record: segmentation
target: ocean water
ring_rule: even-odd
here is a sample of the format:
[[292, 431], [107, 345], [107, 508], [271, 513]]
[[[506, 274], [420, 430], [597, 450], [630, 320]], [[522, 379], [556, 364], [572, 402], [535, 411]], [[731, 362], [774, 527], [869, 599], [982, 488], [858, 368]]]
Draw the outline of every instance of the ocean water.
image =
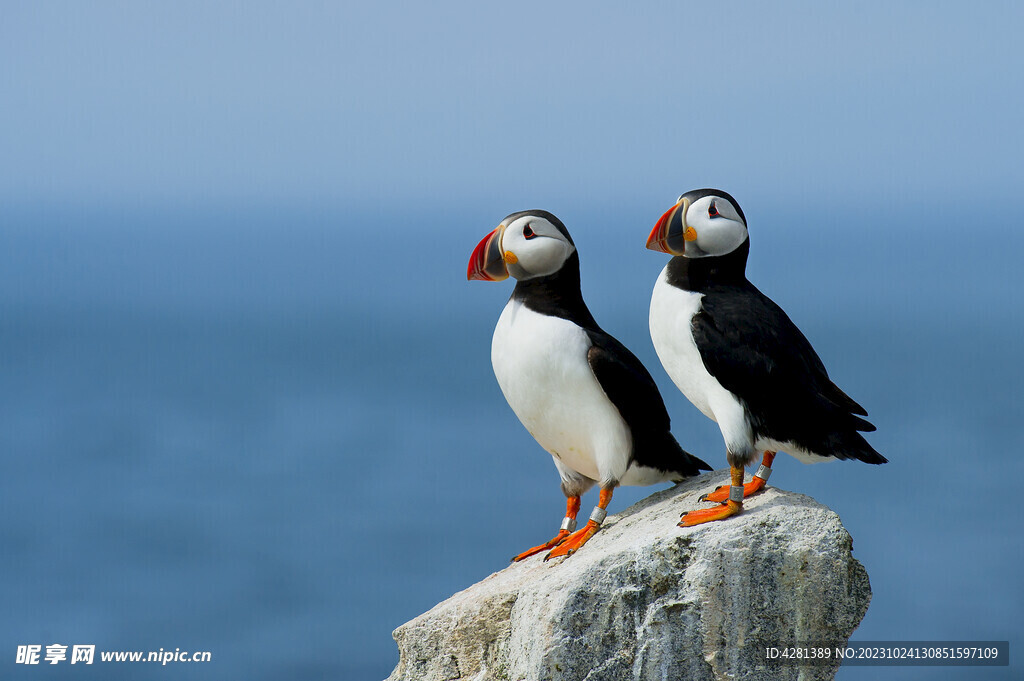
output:
[[[490, 371], [490, 332], [513, 285], [464, 281], [465, 263], [475, 243], [511, 209], [441, 205], [430, 211], [273, 206], [251, 209], [142, 207], [74, 208], [23, 207], [0, 215], [0, 650], [0, 679], [383, 679], [398, 660], [391, 629], [507, 564], [509, 556], [551, 535], [565, 508], [554, 467], [509, 411]], [[1012, 657], [1023, 641], [1019, 482], [1024, 471], [1023, 336], [1020, 261], [1024, 237], [1012, 224], [969, 231], [935, 205], [921, 205], [880, 225], [851, 210], [818, 223], [762, 218], [745, 205], [752, 222], [751, 279], [786, 309], [816, 347], [837, 383], [868, 409], [879, 430], [868, 438], [892, 463], [879, 467], [843, 462], [808, 467], [780, 456], [771, 483], [812, 496], [840, 513], [871, 579], [875, 599], [854, 640], [1010, 640]], [[718, 468], [726, 466], [718, 428], [685, 401], [659, 366], [646, 329], [648, 295], [665, 259], [642, 248], [656, 211], [551, 207], [567, 222], [581, 252], [584, 293], [598, 321], [646, 362], [662, 389], [680, 443]], [[22, 667], [13, 663], [18, 644], [95, 644], [98, 650], [210, 650], [210, 663]], [[843, 668], [837, 678], [1013, 679], [1014, 668], [945, 670], [923, 668]], [[611, 511], [621, 510], [652, 490], [629, 488], [616, 492]]]

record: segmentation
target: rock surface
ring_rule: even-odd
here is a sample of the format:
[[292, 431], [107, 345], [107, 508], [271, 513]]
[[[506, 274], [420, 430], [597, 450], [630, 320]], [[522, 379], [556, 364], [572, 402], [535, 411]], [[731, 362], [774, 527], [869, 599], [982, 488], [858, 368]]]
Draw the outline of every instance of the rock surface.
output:
[[510, 566], [446, 600], [393, 632], [401, 658], [388, 681], [588, 680], [592, 681], [714, 679], [832, 679], [837, 666], [785, 666], [765, 661], [764, 646], [809, 641], [846, 642], [865, 614], [872, 595], [865, 569], [852, 555], [852, 540], [835, 513], [810, 498], [771, 487], [746, 500], [743, 514], [727, 520], [684, 529], [676, 525], [682, 511], [708, 506], [697, 501], [699, 495], [729, 481], [727, 471], [717, 471], [653, 495], [616, 515], [609, 515], [601, 531], [573, 556], [544, 563], [542, 553]]

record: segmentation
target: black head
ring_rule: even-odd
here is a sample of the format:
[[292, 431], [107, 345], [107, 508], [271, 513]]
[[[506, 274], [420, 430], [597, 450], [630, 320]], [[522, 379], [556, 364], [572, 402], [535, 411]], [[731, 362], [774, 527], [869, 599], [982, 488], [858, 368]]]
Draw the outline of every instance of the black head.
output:
[[706, 188], [686, 192], [678, 198], [676, 204], [662, 215], [648, 238], [647, 248], [674, 255], [696, 258], [723, 256], [736, 250], [748, 240], [746, 221], [738, 202], [728, 193], [721, 190]]
[[550, 212], [541, 210], [529, 210], [510, 214], [489, 234], [480, 241], [469, 260], [467, 278], [494, 281], [505, 279], [510, 275], [522, 281], [557, 273], [575, 252], [574, 243], [563, 223]]

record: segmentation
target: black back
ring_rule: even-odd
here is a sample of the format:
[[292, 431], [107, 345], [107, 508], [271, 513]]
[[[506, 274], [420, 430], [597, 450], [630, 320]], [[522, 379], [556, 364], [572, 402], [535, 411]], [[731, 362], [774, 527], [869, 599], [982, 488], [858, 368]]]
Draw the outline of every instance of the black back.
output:
[[755, 437], [766, 437], [782, 442], [790, 441], [809, 451], [842, 459], [852, 458], [871, 463], [885, 463], [886, 459], [871, 447], [858, 431], [872, 432], [876, 427], [858, 416], [867, 412], [831, 381], [822, 362], [809, 342], [782, 309], [747, 280], [744, 271], [749, 249], [749, 239], [739, 248], [726, 256], [692, 259], [679, 256], [669, 262], [668, 283], [682, 289], [702, 293], [701, 308], [692, 321], [693, 336], [706, 369], [723, 386], [744, 402]]
[[599, 327], [583, 300], [580, 284], [579, 256], [574, 251], [559, 271], [549, 276], [518, 281], [511, 297], [535, 312], [568, 320], [583, 328], [592, 343], [587, 359], [599, 383], [630, 429], [633, 445], [632, 459], [640, 465], [687, 476], [697, 475], [701, 470], [712, 470], [708, 464], [683, 450], [670, 431], [670, 418], [654, 380], [638, 358], [617, 340]]

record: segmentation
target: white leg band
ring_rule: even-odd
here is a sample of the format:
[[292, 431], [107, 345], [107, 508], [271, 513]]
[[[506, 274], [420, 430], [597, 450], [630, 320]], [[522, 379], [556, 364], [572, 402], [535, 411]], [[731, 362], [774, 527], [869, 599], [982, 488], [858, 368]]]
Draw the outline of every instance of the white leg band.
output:
[[730, 488], [729, 500], [735, 502], [742, 503], [744, 496], [744, 487], [741, 485], [731, 485]]
[[590, 516], [590, 520], [593, 521], [599, 525], [604, 521], [607, 515], [607, 511], [599, 507], [595, 507], [592, 512]]
[[573, 532], [575, 531], [577, 524], [576, 519], [566, 516], [563, 520], [561, 525], [560, 530], [564, 531]]
[[772, 471], [771, 467], [761, 464], [757, 471], [754, 475], [759, 478], [767, 482], [771, 475]]

